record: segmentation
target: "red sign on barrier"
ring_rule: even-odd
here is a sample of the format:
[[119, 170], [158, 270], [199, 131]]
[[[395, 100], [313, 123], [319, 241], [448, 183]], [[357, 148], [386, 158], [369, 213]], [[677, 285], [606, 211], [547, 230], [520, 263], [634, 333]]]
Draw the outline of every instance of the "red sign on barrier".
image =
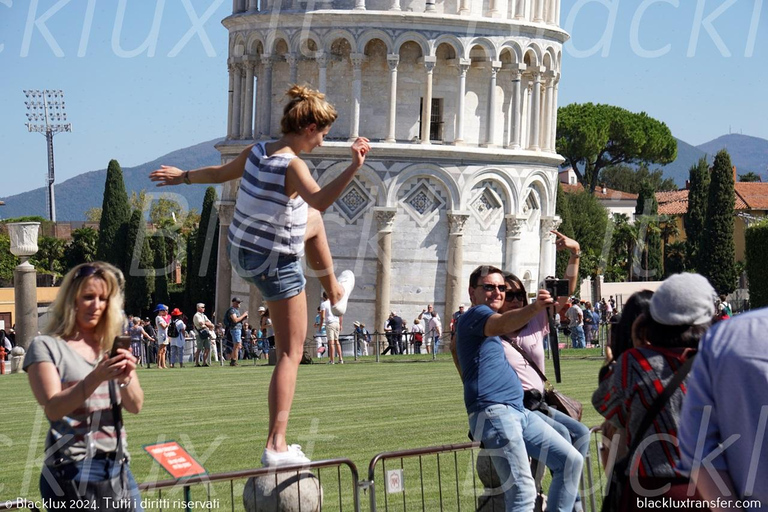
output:
[[200, 475], [206, 473], [205, 469], [175, 441], [151, 445], [144, 446], [144, 448], [151, 457], [155, 460], [174, 478], [182, 478]]

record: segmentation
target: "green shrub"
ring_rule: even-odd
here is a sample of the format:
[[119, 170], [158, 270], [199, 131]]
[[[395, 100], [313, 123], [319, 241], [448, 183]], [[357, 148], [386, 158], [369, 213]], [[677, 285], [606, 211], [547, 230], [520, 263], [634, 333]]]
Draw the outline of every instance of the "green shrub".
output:
[[746, 253], [746, 269], [749, 282], [750, 297], [750, 301], [752, 308], [756, 308], [768, 306], [768, 266], [765, 265], [764, 258], [766, 253], [768, 253], [768, 219], [748, 228], [745, 233]]

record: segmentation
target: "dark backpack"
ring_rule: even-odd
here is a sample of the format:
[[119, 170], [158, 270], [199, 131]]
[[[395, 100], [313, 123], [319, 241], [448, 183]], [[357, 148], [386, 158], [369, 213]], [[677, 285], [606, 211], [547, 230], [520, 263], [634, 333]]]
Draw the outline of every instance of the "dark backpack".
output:
[[226, 312], [224, 317], [223, 319], [223, 323], [224, 327], [228, 330], [232, 328], [234, 325], [232, 322], [231, 317], [233, 313], [233, 309], [231, 306]]
[[169, 323], [168, 330], [168, 337], [173, 338], [175, 338], [179, 336], [179, 331], [177, 325], [177, 321], [179, 320], [173, 320]]

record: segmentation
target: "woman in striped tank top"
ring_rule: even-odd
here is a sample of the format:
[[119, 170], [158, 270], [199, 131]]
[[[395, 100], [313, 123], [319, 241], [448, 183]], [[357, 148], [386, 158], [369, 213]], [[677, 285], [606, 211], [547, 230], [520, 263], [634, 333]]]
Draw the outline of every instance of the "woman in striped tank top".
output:
[[269, 388], [269, 433], [261, 461], [266, 467], [309, 462], [298, 445], [287, 445], [285, 437], [299, 365], [307, 332], [305, 282], [300, 260], [306, 251], [308, 265], [313, 269], [330, 299], [334, 315], [341, 316], [345, 312], [349, 295], [354, 286], [354, 274], [347, 269], [337, 279], [333, 272], [333, 262], [320, 213], [332, 205], [361, 168], [370, 149], [368, 138], [359, 137], [351, 146], [352, 162], [341, 174], [321, 188], [313, 178], [307, 165], [298, 155], [320, 146], [337, 117], [336, 109], [326, 101], [324, 94], [305, 87], [293, 85], [287, 92], [288, 100], [281, 122], [282, 137], [278, 141], [258, 143], [247, 148], [235, 159], [225, 164], [186, 171], [164, 165], [149, 176], [161, 186], [197, 183], [220, 183], [241, 178], [233, 219], [228, 235], [230, 261], [239, 275], [259, 288], [272, 315], [278, 359]]

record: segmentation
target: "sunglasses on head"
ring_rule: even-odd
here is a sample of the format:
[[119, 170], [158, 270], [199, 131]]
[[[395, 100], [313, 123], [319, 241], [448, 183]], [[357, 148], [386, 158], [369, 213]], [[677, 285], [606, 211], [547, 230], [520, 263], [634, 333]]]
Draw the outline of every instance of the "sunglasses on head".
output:
[[502, 293], [506, 293], [507, 289], [506, 285], [502, 284], [503, 285], [486, 284], [482, 284], [478, 286], [481, 286], [485, 292], [492, 292], [497, 290]]
[[508, 289], [505, 294], [505, 301], [510, 302], [513, 300], [517, 300], [520, 302], [524, 302], [528, 294], [524, 290], [514, 291]]
[[[85, 278], [95, 275], [100, 276], [104, 276], [105, 269], [99, 266], [93, 265], [82, 265], [76, 272], [73, 277], [73, 281], [74, 280]], [[124, 286], [124, 279], [122, 273], [118, 271], [118, 272], [113, 273], [120, 287]]]

